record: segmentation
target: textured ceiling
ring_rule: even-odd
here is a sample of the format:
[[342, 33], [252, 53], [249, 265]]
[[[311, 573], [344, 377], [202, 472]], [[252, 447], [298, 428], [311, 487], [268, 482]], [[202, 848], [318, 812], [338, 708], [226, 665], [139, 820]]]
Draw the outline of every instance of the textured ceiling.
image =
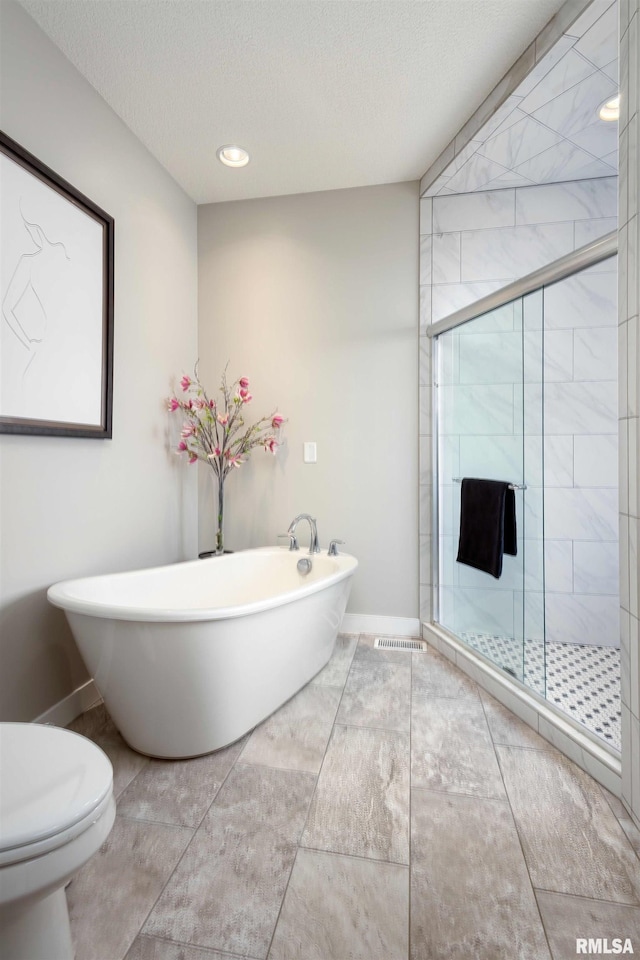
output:
[[[191, 197], [199, 203], [313, 191], [418, 179], [564, 1], [560, 0], [20, 0], [30, 14]], [[237, 142], [249, 150], [252, 162], [242, 170], [225, 168], [214, 158], [217, 147]]]
[[617, 175], [618, 123], [599, 120], [599, 107], [618, 92], [618, 13], [616, 0], [595, 0], [540, 62], [424, 194], [430, 196]]

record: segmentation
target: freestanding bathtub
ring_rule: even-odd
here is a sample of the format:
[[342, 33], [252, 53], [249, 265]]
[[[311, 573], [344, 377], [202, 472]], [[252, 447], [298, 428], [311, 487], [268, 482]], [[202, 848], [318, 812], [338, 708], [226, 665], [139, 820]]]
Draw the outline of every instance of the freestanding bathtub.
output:
[[48, 589], [49, 602], [64, 609], [77, 645], [115, 723], [131, 748], [157, 758], [186, 758], [205, 754], [234, 742], [276, 710], [319, 672], [331, 657], [358, 561], [349, 555], [314, 554], [311, 571], [305, 576], [298, 572], [296, 562], [307, 555], [277, 546], [143, 570], [65, 581]]

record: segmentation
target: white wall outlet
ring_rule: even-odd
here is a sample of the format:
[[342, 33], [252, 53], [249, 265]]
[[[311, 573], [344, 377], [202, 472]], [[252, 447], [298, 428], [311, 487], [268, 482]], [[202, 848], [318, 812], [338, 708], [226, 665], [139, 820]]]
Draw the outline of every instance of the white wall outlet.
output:
[[317, 463], [317, 447], [316, 442], [303, 442], [303, 459], [305, 463]]

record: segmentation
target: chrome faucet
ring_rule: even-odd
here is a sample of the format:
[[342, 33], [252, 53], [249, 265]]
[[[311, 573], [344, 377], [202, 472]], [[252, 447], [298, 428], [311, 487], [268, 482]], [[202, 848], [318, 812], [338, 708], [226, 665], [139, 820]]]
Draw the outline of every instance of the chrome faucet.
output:
[[[303, 520], [307, 520], [310, 526], [310, 537], [309, 554], [320, 553], [320, 547], [318, 541], [318, 535], [317, 531], [316, 520], [308, 514], [300, 514], [290, 524], [286, 535], [293, 539], [291, 543], [296, 542], [295, 537], [295, 530], [299, 521]], [[292, 545], [291, 549], [295, 549]]]
[[289, 540], [289, 551], [298, 551], [299, 547], [297, 539], [294, 534], [286, 533], [284, 534], [279, 534], [278, 539], [287, 537]]

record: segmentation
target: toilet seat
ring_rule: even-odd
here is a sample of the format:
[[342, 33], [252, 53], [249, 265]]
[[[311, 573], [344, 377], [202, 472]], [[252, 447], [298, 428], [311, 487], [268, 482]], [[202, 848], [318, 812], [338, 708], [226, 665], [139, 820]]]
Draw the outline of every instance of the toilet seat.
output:
[[113, 771], [110, 761], [99, 747], [85, 738], [66, 729], [29, 723], [1, 723], [0, 731], [0, 867], [16, 864], [42, 855], [66, 844], [86, 830], [108, 809], [112, 796]]

